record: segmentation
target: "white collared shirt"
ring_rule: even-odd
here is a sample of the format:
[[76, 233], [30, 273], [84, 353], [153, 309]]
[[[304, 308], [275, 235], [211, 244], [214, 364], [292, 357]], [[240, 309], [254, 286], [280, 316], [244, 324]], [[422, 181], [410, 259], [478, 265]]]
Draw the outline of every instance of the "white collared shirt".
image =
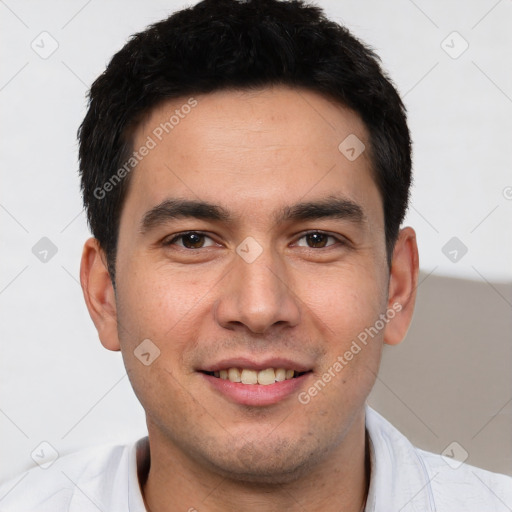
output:
[[465, 464], [458, 465], [454, 460], [446, 459], [440, 455], [424, 451], [415, 447], [395, 428], [376, 411], [367, 406], [366, 411], [366, 426], [370, 441], [371, 472], [370, 487], [365, 512], [512, 512], [512, 477], [491, 472]]
[[[460, 465], [439, 455], [416, 448], [396, 429], [373, 409], [366, 406], [366, 427], [370, 443], [371, 477], [365, 512], [512, 512], [512, 477], [490, 472], [464, 464]], [[137, 461], [141, 461], [140, 453], [147, 449], [147, 438], [143, 438], [137, 442], [123, 446], [107, 446], [79, 452], [59, 458], [48, 469], [34, 468], [19, 477], [0, 485], [0, 512], [133, 512], [146, 512], [139, 485]], [[191, 507], [201, 510], [200, 504], [191, 503]]]

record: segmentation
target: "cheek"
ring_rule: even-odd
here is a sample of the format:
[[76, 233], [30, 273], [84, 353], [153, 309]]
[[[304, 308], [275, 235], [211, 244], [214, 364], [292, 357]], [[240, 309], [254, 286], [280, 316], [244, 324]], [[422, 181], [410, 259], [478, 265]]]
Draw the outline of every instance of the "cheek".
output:
[[[184, 297], [181, 288], [177, 294], [177, 287], [172, 281], [163, 277], [149, 261], [146, 265], [137, 263], [134, 261], [120, 268], [118, 282], [123, 285], [119, 289], [119, 315], [123, 317], [124, 321], [135, 324], [141, 328], [150, 330], [163, 324], [172, 324], [172, 320], [176, 315], [176, 306], [180, 306], [180, 297]], [[153, 333], [145, 332], [145, 336]]]
[[[166, 408], [185, 411], [191, 408], [189, 395], [184, 388], [189, 386], [188, 373], [183, 362], [184, 355], [190, 350], [194, 350], [194, 344], [197, 339], [197, 324], [194, 320], [202, 306], [200, 299], [204, 294], [190, 280], [186, 286], [179, 279], [173, 280], [171, 275], [164, 278], [161, 271], [145, 272], [141, 269], [131, 271], [128, 266], [123, 269], [127, 273], [123, 276], [119, 275], [119, 282], [124, 284], [118, 291], [118, 311], [119, 335], [124, 363], [135, 393], [149, 415], [157, 419]], [[144, 353], [150, 353], [149, 357], [143, 358]]]
[[[307, 391], [304, 401], [318, 397], [315, 402], [320, 409], [331, 407], [334, 402], [338, 404], [338, 411], [344, 410], [351, 405], [364, 401], [374, 384], [381, 356], [385, 323], [380, 319], [380, 315], [385, 313], [387, 301], [386, 274], [368, 265], [363, 268], [345, 267], [330, 275], [323, 275], [315, 287], [309, 287], [310, 292], [306, 301], [317, 323], [317, 330], [321, 331], [324, 352], [321, 367], [315, 376], [315, 382]], [[335, 412], [325, 410], [324, 414], [337, 416]]]
[[192, 278], [190, 272], [171, 272], [163, 266], [155, 266], [141, 265], [138, 269], [133, 265], [124, 267], [124, 276], [119, 275], [122, 286], [118, 291], [118, 320], [120, 324], [120, 331], [119, 335], [122, 347], [127, 352], [132, 351], [143, 339], [150, 339], [166, 357], [162, 358], [171, 361], [181, 361], [182, 352], [193, 348], [198, 337], [196, 332], [198, 328], [197, 316], [207, 314], [204, 308], [208, 307], [208, 292], [213, 286], [206, 276]]
[[301, 298], [323, 326], [322, 332], [330, 340], [337, 340], [336, 346], [341, 349], [346, 342], [355, 337], [366, 328], [372, 326], [385, 309], [387, 301], [387, 283], [385, 275], [369, 265], [358, 269], [355, 264], [329, 270], [318, 275], [300, 292]]

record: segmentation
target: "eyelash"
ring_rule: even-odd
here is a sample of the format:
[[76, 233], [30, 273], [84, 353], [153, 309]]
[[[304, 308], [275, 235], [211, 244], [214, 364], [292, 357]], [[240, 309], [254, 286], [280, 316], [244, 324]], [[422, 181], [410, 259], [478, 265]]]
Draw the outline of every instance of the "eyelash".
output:
[[[340, 245], [342, 246], [348, 244], [342, 239], [330, 234], [323, 231], [317, 230], [312, 230], [304, 233], [297, 239], [300, 240], [305, 237], [312, 234], [317, 234], [324, 235], [337, 241], [337, 243], [329, 245], [325, 247], [316, 248], [314, 247], [305, 247], [312, 250], [327, 249], [336, 245]], [[178, 234], [169, 240], [164, 240], [163, 243], [164, 246], [169, 246], [174, 245], [176, 241], [183, 238], [188, 235], [193, 234], [206, 237], [212, 239], [209, 235], [200, 231], [187, 231]], [[185, 247], [180, 247], [187, 251], [198, 251], [198, 250], [207, 248], [209, 247], [200, 247], [196, 249], [193, 249]]]

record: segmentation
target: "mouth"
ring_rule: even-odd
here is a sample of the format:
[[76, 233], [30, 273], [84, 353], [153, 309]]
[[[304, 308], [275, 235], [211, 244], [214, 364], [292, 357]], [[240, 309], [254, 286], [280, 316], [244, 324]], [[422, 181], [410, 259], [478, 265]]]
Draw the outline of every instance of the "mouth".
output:
[[261, 370], [257, 370], [246, 368], [231, 367], [231, 368], [213, 371], [202, 371], [200, 372], [212, 377], [236, 383], [240, 383], [246, 385], [259, 385], [266, 386], [285, 381], [298, 378], [312, 371], [301, 371], [283, 368], [268, 368]]
[[306, 386], [309, 378], [313, 373], [313, 368], [285, 359], [275, 358], [257, 363], [252, 360], [243, 358], [222, 361], [209, 367], [198, 369], [198, 373], [202, 375], [210, 389], [218, 396], [240, 405], [253, 406], [266, 406], [275, 404], [297, 393]]

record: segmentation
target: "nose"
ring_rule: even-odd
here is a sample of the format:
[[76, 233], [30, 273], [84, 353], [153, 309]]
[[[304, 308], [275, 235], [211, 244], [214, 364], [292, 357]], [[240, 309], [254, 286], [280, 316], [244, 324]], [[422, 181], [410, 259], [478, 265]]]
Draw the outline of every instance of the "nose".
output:
[[222, 287], [221, 294], [215, 305], [215, 317], [218, 324], [224, 328], [232, 330], [241, 330], [245, 329], [257, 334], [266, 334], [273, 330], [296, 326], [300, 320], [300, 301], [293, 291], [286, 272], [285, 264], [275, 252], [270, 249], [264, 249], [255, 261], [249, 262], [237, 255], [233, 263], [234, 267], [227, 275]]

